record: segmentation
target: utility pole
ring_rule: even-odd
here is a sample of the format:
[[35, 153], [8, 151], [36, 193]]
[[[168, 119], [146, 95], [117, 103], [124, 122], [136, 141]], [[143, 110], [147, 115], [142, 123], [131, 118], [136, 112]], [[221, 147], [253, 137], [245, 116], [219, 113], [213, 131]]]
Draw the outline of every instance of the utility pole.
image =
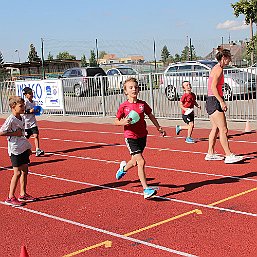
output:
[[42, 67], [42, 75], [43, 79], [45, 79], [45, 75], [44, 62], [44, 41], [42, 37], [41, 39], [41, 53]]

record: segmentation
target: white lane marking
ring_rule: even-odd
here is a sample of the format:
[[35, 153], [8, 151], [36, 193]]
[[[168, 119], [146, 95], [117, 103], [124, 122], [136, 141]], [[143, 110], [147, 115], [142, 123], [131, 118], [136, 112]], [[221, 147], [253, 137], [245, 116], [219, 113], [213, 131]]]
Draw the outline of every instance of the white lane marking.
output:
[[[110, 190], [133, 194], [142, 196], [144, 194], [142, 193], [128, 190], [117, 188], [110, 187], [102, 185], [96, 184], [80, 181], [69, 179], [58, 177], [48, 176], [48, 175], [32, 172], [28, 172], [32, 175], [38, 176], [40, 177], [54, 179], [62, 181], [85, 185], [93, 187], [97, 187]], [[181, 203], [205, 208], [211, 209], [228, 212], [245, 215], [250, 216], [257, 217], [257, 214], [248, 212], [244, 212], [225, 208], [198, 203], [189, 201], [181, 200], [173, 198], [163, 197], [159, 196], [155, 196], [155, 198], [163, 199], [163, 200]], [[5, 169], [8, 170], [12, 170], [10, 169]], [[5, 167], [0, 167], [3, 168]]]
[[[77, 226], [92, 230], [101, 233], [106, 234], [111, 236], [129, 241], [135, 242], [141, 244], [154, 248], [168, 252], [170, 252], [181, 256], [192, 257], [196, 257], [198, 256], [194, 255], [184, 252], [169, 248], [159, 245], [151, 243], [137, 239], [119, 234], [117, 233], [102, 229], [85, 224], [74, 221], [64, 218], [49, 214], [31, 209], [30, 209], [23, 207], [15, 207], [15, 208], [38, 215], [46, 217], [52, 219], [67, 223]], [[1, 201], [0, 202], [1, 204], [5, 205], [7, 204]]]
[[[41, 128], [40, 126], [40, 129], [48, 130], [61, 131], [74, 132], [89, 133], [110, 134], [118, 135], [122, 135], [125, 133], [117, 132], [106, 132], [102, 131], [86, 130], [78, 130], [68, 129], [64, 129], [58, 128], [60, 129], [52, 128]], [[253, 144], [257, 144], [257, 142], [255, 141], [250, 141], [238, 140], [240, 141], [234, 140], [229, 140], [230, 142], [245, 143]], [[170, 136], [168, 135], [164, 137], [167, 138], [175, 138], [179, 139], [183, 138], [184, 139], [186, 137], [182, 137]], [[161, 137], [157, 134], [148, 134], [148, 136], [153, 137]]]
[[[216, 174], [203, 172], [199, 172], [195, 171], [178, 169], [165, 167], [160, 167], [147, 165], [144, 167], [159, 170], [173, 171], [177, 172], [193, 174], [201, 175], [206, 176], [215, 177], [226, 178], [230, 178], [242, 180], [249, 181], [257, 182], [257, 179], [245, 178], [243, 177], [231, 176], [220, 174]], [[75, 158], [77, 159], [94, 161], [116, 164], [118, 164], [122, 161], [118, 160], [106, 160], [97, 158], [87, 157], [86, 157], [71, 155], [56, 153], [49, 152], [45, 152], [45, 154], [49, 154], [57, 156], [65, 157], [70, 158]], [[0, 147], [0, 148], [4, 149], [8, 149], [5, 147]]]

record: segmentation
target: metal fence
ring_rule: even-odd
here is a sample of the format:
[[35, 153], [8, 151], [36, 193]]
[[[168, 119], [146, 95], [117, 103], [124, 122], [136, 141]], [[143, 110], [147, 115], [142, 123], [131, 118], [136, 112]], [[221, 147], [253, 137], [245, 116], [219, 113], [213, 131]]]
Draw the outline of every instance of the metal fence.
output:
[[[64, 110], [45, 110], [44, 113], [54, 115], [62, 115], [110, 117], [114, 117], [120, 104], [126, 100], [126, 96], [123, 93], [122, 85], [127, 76], [110, 76], [106, 77], [87, 78], [78, 83], [78, 79], [62, 79], [62, 84], [64, 91]], [[136, 76], [139, 82], [140, 88], [139, 98], [146, 101], [152, 108], [156, 118], [181, 119], [181, 110], [179, 107], [179, 99], [183, 92], [181, 85], [183, 80], [189, 80], [192, 85], [192, 90], [197, 96], [197, 103], [201, 106], [201, 110], [197, 109], [195, 111], [196, 119], [209, 119], [205, 109], [205, 102], [207, 91], [208, 74], [204, 74], [201, 70], [201, 72], [189, 72], [169, 74], [159, 73], [140, 74]], [[228, 70], [227, 73], [224, 88], [225, 97], [229, 108], [226, 114], [228, 120], [257, 120], [256, 109], [257, 109], [256, 92], [256, 73], [234, 70]], [[10, 109], [8, 105], [8, 100], [11, 95], [15, 95], [15, 85], [13, 81], [0, 82], [0, 114], [9, 113]]]

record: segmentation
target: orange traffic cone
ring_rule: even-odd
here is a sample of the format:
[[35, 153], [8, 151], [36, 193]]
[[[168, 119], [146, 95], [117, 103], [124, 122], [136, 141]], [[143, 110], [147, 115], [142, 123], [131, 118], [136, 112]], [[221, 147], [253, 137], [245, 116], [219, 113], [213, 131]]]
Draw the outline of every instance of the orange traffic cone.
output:
[[246, 134], [247, 132], [251, 132], [250, 123], [248, 119], [246, 122], [245, 129]]
[[20, 257], [29, 257], [28, 253], [25, 246], [22, 246], [21, 249]]

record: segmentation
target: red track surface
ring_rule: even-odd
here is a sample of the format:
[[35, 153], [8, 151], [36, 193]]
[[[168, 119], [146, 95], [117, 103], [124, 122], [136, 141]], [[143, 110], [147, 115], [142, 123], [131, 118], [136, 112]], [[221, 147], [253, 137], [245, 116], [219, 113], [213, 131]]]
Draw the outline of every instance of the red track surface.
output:
[[[173, 128], [167, 128], [168, 137], [160, 138], [153, 127], [149, 127], [148, 143], [144, 155], [146, 162], [146, 171], [149, 185], [159, 187], [158, 197], [148, 200], [143, 200], [141, 184], [138, 179], [136, 168], [132, 170], [120, 181], [115, 180], [115, 174], [121, 160], [128, 160], [129, 156], [123, 137], [122, 128], [111, 125], [84, 123], [60, 123], [40, 121], [41, 145], [46, 152], [45, 157], [31, 157], [28, 192], [34, 196], [39, 197], [39, 201], [27, 204], [24, 208], [13, 208], [4, 204], [8, 191], [12, 172], [8, 155], [6, 138], [0, 137], [0, 152], [1, 156], [0, 179], [1, 186], [0, 197], [0, 217], [2, 230], [0, 236], [0, 257], [19, 257], [21, 246], [25, 245], [30, 257], [44, 257], [79, 256], [138, 257], [153, 256], [157, 257], [176, 256], [224, 256], [228, 257], [257, 256], [257, 206], [256, 202], [257, 196], [257, 140], [256, 132], [246, 134], [239, 131], [230, 131], [230, 142], [232, 150], [247, 157], [244, 163], [227, 165], [222, 162], [210, 162], [204, 161], [209, 130], [203, 129], [195, 129], [193, 137], [202, 139], [195, 144], [187, 145], [182, 136], [176, 137]], [[219, 142], [217, 142], [217, 151], [222, 153]], [[5, 121], [0, 119], [1, 124]]]

